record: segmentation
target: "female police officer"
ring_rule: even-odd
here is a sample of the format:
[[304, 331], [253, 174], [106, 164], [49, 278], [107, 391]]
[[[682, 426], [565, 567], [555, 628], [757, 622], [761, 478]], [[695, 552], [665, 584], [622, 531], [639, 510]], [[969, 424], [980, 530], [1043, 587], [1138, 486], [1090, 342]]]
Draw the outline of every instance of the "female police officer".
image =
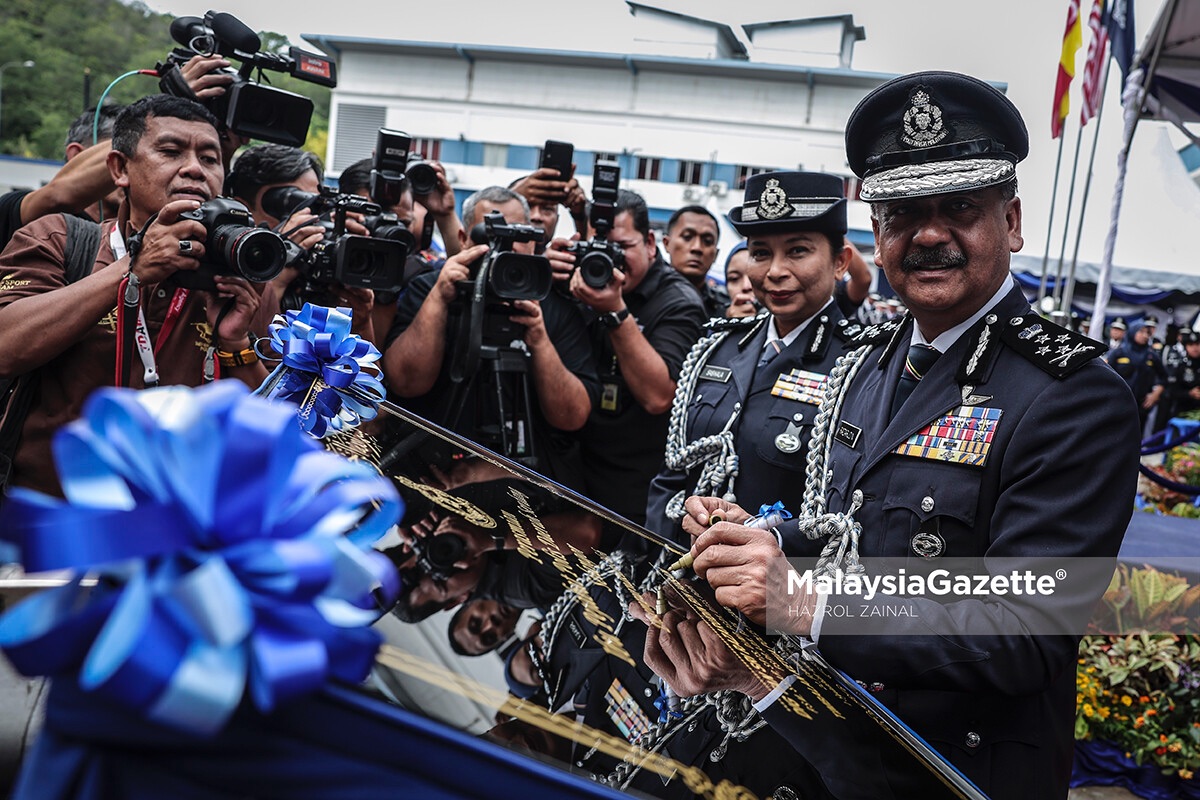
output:
[[832, 368], [850, 327], [832, 300], [835, 283], [845, 273], [852, 254], [844, 239], [847, 226], [842, 180], [836, 176], [804, 172], [772, 172], [749, 177], [743, 203], [728, 214], [733, 226], [747, 238], [749, 279], [765, 311], [756, 317], [710, 321], [710, 334], [696, 344], [684, 365], [672, 409], [664, 467], [650, 487], [646, 525], [658, 533], [686, 542], [678, 525], [685, 497], [692, 494], [724, 496], [749, 509], [781, 500], [788, 509], [798, 509], [802, 500], [807, 439], [823, 393], [825, 377]]

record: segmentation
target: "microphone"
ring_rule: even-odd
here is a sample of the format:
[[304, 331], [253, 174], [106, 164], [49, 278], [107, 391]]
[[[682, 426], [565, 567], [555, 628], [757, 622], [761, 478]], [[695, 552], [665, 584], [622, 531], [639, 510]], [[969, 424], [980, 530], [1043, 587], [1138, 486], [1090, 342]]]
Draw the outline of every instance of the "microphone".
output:
[[199, 37], [208, 37], [210, 32], [203, 19], [193, 16], [183, 16], [175, 18], [170, 24], [169, 31], [171, 36], [178, 43], [190, 48], [193, 40]]
[[237, 50], [247, 53], [256, 53], [261, 47], [261, 39], [255, 32], [231, 14], [210, 11], [206, 16], [212, 31], [218, 40], [230, 44]]

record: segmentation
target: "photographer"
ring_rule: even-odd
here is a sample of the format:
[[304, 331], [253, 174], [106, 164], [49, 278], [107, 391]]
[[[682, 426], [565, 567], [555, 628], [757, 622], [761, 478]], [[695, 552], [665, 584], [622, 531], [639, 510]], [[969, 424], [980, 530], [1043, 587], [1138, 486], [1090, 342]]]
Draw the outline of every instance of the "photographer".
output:
[[[248, 148], [238, 156], [226, 181], [226, 193], [244, 203], [257, 223], [275, 229], [281, 221], [264, 209], [262, 203], [264, 194], [271, 189], [291, 186], [314, 195], [319, 192], [324, 176], [323, 166], [317, 156], [301, 149], [277, 144], [262, 144]], [[272, 317], [288, 308], [299, 308], [307, 300], [323, 305], [349, 307], [352, 311], [353, 333], [374, 342], [374, 330], [371, 324], [374, 296], [370, 290], [331, 283], [322, 297], [313, 297], [311, 292], [306, 292], [302, 272], [298, 265], [290, 264], [275, 279], [264, 285], [261, 313], [255, 323], [255, 332], [264, 337]], [[306, 253], [325, 238], [326, 231], [315, 214], [306, 208], [292, 215], [281, 232]], [[347, 228], [358, 235], [369, 235], [357, 220], [347, 219]]]
[[[398, 221], [408, 229], [419, 243], [426, 242], [426, 221], [437, 226], [447, 256], [454, 255], [462, 249], [461, 237], [462, 225], [456, 213], [454, 192], [446, 177], [441, 163], [429, 162], [437, 177], [437, 190], [428, 194], [414, 195], [411, 182], [404, 179], [398, 204], [382, 206], [384, 212], [396, 215]], [[374, 159], [368, 158], [354, 163], [345, 169], [339, 178], [339, 191], [370, 198], [371, 174]], [[444, 258], [430, 247], [409, 254], [405, 263], [403, 281], [405, 285], [416, 275], [438, 268], [444, 263]], [[376, 302], [372, 316], [375, 331], [389, 331], [395, 315], [397, 295], [392, 293], [376, 292]]]
[[707, 317], [698, 295], [689, 282], [664, 262], [657, 249], [644, 199], [632, 192], [621, 190], [617, 194], [613, 225], [609, 240], [623, 248], [624, 265], [603, 288], [590, 287], [579, 270], [572, 275], [569, 285], [574, 296], [589, 308], [585, 313], [594, 354], [601, 370], [601, 398], [580, 434], [588, 496], [639, 524], [644, 522], [648, 486], [661, 465], [670, 409], [682, 361], [699, 336]]
[[[465, 249], [448, 259], [438, 272], [415, 277], [401, 296], [382, 362], [390, 391], [404, 399], [406, 407], [477, 441], [485, 427], [497, 424], [486, 397], [474, 390], [473, 379], [458, 383], [451, 380], [450, 363], [457, 350], [471, 345], [453, 339], [452, 315], [462, 318], [464, 299], [460, 297], [460, 284], [473, 278], [472, 267], [489, 253], [488, 245], [468, 245], [465, 232], [460, 237]], [[515, 351], [527, 366], [533, 384], [529, 424], [535, 441], [551, 443], [539, 468], [559, 480], [568, 480], [569, 463], [565, 443], [557, 440], [553, 431], [575, 431], [584, 424], [600, 390], [583, 323], [570, 301], [552, 292], [542, 301], [512, 300], [510, 321], [524, 327], [524, 335]], [[529, 210], [522, 197], [502, 187], [490, 187], [471, 196], [463, 204], [463, 226], [468, 230], [481, 223], [489, 212], [498, 211], [509, 224], [528, 224]], [[512, 246], [514, 253], [529, 253], [533, 242], [518, 242]], [[451, 399], [457, 399], [461, 414], [449, 408]]]
[[252, 388], [259, 385], [267, 373], [250, 346], [249, 325], [259, 306], [259, 296], [244, 278], [215, 275], [213, 292], [177, 288], [168, 281], [179, 272], [197, 270], [205, 257], [208, 229], [191, 214], [219, 193], [224, 176], [215, 118], [193, 101], [158, 95], [141, 99], [124, 110], [116, 121], [108, 164], [113, 182], [126, 194], [116, 220], [103, 226], [93, 272], [75, 283], [64, 284], [68, 247], [64, 220], [57, 214], [40, 219], [18, 232], [0, 257], [0, 267], [9, 278], [9, 287], [0, 297], [0, 378], [35, 373], [38, 399], [26, 418], [14, 462], [13, 483], [52, 493], [59, 491], [50, 450], [50, 437], [57, 428], [79, 416], [84, 399], [96, 388], [113, 384], [120, 337], [114, 319], [120, 286], [141, 287], [123, 296], [139, 298], [134, 317], [144, 316], [143, 334], [133, 338], [151, 343], [131, 358], [138, 366], [129, 371], [129, 385], [139, 388], [156, 381], [158, 385], [201, 385], [208, 365], [221, 377], [236, 377]]

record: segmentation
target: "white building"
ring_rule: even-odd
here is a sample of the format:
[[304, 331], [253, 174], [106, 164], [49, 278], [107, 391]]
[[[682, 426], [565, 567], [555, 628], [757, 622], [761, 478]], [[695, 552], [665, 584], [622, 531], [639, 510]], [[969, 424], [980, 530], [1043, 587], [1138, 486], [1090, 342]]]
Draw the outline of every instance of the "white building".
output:
[[[741, 186], [747, 174], [774, 169], [804, 169], [844, 175], [851, 197], [858, 186], [845, 161], [843, 130], [848, 114], [866, 93], [893, 76], [850, 69], [854, 44], [866, 37], [850, 16], [731, 25], [627, 0], [632, 21], [628, 52], [606, 53], [312, 35], [304, 38], [337, 60], [339, 84], [333, 93], [327, 166], [333, 176], [355, 161], [371, 155], [379, 127], [398, 129], [415, 136], [420, 152], [445, 164], [461, 196], [488, 185], [506, 185], [536, 168], [545, 139], [573, 142], [579, 180], [588, 189], [594, 156], [614, 157], [622, 167], [623, 185], [646, 197], [653, 222], [660, 225], [680, 206], [699, 203], [722, 215], [741, 200]], [[851, 203], [852, 238], [865, 248], [871, 241], [866, 204]]]

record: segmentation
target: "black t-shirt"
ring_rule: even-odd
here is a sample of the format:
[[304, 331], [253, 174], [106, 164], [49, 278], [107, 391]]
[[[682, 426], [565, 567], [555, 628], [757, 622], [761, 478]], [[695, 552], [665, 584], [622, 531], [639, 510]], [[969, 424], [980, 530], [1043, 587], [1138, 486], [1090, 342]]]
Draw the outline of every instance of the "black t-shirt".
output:
[[[519, 370], [522, 365], [531, 368], [531, 362], [520, 349], [509, 347], [510, 339], [502, 337], [500, 358], [481, 358], [467, 389], [459, 391], [450, 376], [450, 367], [457, 350], [465, 344], [467, 338], [458, 326], [463, 314], [452, 309], [442, 367], [432, 389], [425, 395], [415, 398], [393, 398], [404, 407], [498, 452], [502, 450], [495, 421], [499, 403], [495, 387], [497, 375], [504, 389], [502, 396], [508, 409], [519, 408], [521, 404], [512, 391], [527, 377], [532, 434], [537, 462], [532, 465], [536, 470], [570, 486], [582, 488], [568, 435], [552, 428], [541, 413], [531, 374], [523, 376]], [[555, 291], [540, 303], [546, 331], [566, 369], [582, 381], [593, 407], [598, 403], [600, 384], [583, 317], [575, 303]], [[436, 282], [437, 270], [415, 276], [400, 296], [395, 317], [387, 338], [388, 346], [408, 328]], [[495, 323], [508, 318], [499, 309], [487, 314]], [[524, 328], [515, 324], [513, 338], [521, 337]], [[462, 407], [461, 413], [455, 415], [454, 406]], [[463, 302], [457, 311], [466, 312]]]
[[21, 205], [24, 198], [31, 193], [31, 190], [16, 190], [0, 195], [0, 250], [7, 246], [14, 233], [22, 227], [21, 216]]
[[[594, 406], [588, 422], [580, 434], [584, 470], [588, 496], [638, 524], [644, 523], [648, 486], [663, 462], [669, 413], [650, 415], [638, 404], [620, 372], [608, 332], [593, 312], [588, 311], [589, 321], [588, 329], [599, 366], [602, 385], [600, 403]], [[677, 380], [684, 358], [701, 334], [708, 316], [694, 287], [659, 257], [638, 287], [625, 295], [626, 305], [650, 344], [665, 361], [672, 380]]]

